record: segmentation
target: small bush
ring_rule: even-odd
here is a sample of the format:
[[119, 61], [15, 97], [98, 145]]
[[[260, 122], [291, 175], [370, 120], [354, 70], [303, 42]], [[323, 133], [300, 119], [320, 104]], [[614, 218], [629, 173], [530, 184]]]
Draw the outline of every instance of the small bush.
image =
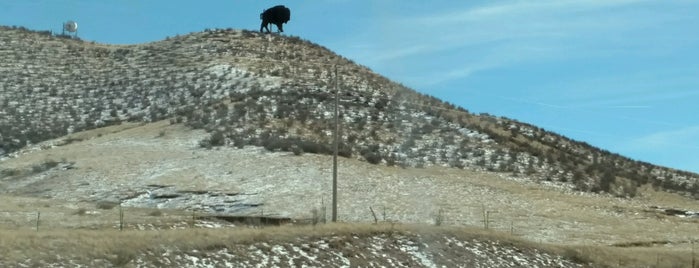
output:
[[204, 139], [199, 142], [199, 146], [202, 148], [208, 149], [212, 149], [212, 147], [210, 139]]
[[87, 211], [85, 208], [80, 208], [73, 214], [82, 216], [84, 215], [88, 212]]
[[270, 137], [262, 141], [262, 146], [266, 149], [270, 151], [274, 151], [278, 150], [285, 151], [291, 151], [292, 145], [293, 145], [291, 140], [287, 139], [280, 138], [274, 137]]
[[300, 141], [296, 144], [299, 145], [303, 151], [304, 152], [315, 154], [330, 154], [333, 152], [332, 151], [328, 146], [311, 141]]
[[292, 145], [291, 150], [292, 151], [294, 155], [298, 156], [302, 154], [303, 154], [303, 150], [297, 145]]
[[135, 257], [135, 253], [127, 249], [122, 248], [118, 248], [120, 249], [115, 250], [115, 254], [111, 254], [113, 255], [108, 259], [111, 263], [113, 265], [117, 267], [123, 267], [130, 263]]
[[16, 176], [21, 174], [22, 173], [21, 170], [12, 168], [7, 168], [9, 169], [4, 169], [0, 171], [0, 178]]
[[59, 162], [52, 160], [46, 160], [42, 163], [37, 165], [32, 166], [32, 172], [35, 173], [39, 173], [45, 171], [46, 171], [57, 166], [58, 166]]
[[96, 208], [105, 210], [109, 210], [119, 205], [119, 203], [112, 201], [100, 201], [96, 203]]
[[221, 146], [225, 145], [225, 137], [221, 131], [215, 131], [210, 137], [200, 141], [199, 144], [200, 148], [212, 149], [212, 147], [217, 146]]
[[151, 211], [148, 215], [151, 216], [158, 217], [163, 215], [162, 211], [158, 210], [153, 210], [155, 211]]
[[347, 158], [351, 158], [352, 156], [352, 148], [349, 146], [345, 144], [339, 144], [338, 147], [338, 155]]
[[581, 264], [592, 263], [584, 253], [574, 249], [569, 248], [563, 251], [562, 255], [563, 257], [573, 262]]
[[225, 138], [222, 132], [221, 131], [217, 131], [213, 133], [210, 139], [210, 144], [213, 146], [221, 146], [225, 145]]
[[368, 152], [367, 154], [366, 152], [363, 156], [367, 161], [368, 162], [372, 164], [377, 164], [381, 163], [382, 157], [376, 152]]
[[392, 166], [396, 166], [398, 162], [397, 161], [395, 157], [393, 156], [389, 156], [391, 157], [386, 157], [386, 165], [392, 167]]
[[239, 137], [234, 137], [232, 142], [235, 147], [239, 149], [243, 149], [246, 144], [245, 140], [243, 138]]

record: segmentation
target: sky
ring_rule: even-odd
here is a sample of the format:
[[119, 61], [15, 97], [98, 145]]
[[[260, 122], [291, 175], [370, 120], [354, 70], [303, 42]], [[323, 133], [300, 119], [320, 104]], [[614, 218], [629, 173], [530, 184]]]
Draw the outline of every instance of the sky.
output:
[[465, 108], [471, 112], [502, 116], [528, 123], [630, 158], [678, 169], [699, 172], [699, 30], [699, 1], [693, 0], [488, 0], [455, 1], [451, 0], [306, 0], [278, 1], [256, 0], [206, 0], [192, 1], [157, 0], [1, 0], [0, 5], [0, 24], [23, 26], [31, 29], [60, 31], [62, 22], [73, 19], [79, 23], [78, 35], [85, 40], [111, 44], [133, 44], [162, 40], [166, 37], [214, 28], [259, 29], [259, 12], [280, 3], [291, 9], [291, 21], [284, 26], [285, 34], [301, 37], [324, 46], [399, 83]]

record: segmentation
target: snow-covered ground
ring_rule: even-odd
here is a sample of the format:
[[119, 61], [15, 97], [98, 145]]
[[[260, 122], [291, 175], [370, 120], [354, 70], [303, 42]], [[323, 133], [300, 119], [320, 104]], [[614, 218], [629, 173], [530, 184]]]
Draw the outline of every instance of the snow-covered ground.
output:
[[[278, 242], [270, 241], [243, 243], [230, 247], [203, 249], [180, 250], [171, 247], [163, 249], [150, 250], [126, 260], [120, 259], [113, 260], [98, 259], [77, 261], [64, 257], [59, 257], [51, 262], [35, 263], [32, 259], [17, 263], [17, 267], [30, 267], [39, 264], [45, 267], [95, 267], [112, 267], [122, 265], [129, 267], [198, 267], [203, 268], [226, 267], [348, 267], [406, 267], [410, 268], [465, 267], [481, 268], [514, 267], [548, 268], [561, 267], [583, 267], [582, 264], [575, 263], [562, 257], [542, 252], [536, 249], [521, 247], [490, 240], [462, 239], [447, 234], [440, 236], [426, 236], [408, 233], [390, 234], [385, 233], [368, 236], [349, 235], [312, 238], [300, 238], [293, 242]], [[0, 259], [0, 265], [7, 264]]]

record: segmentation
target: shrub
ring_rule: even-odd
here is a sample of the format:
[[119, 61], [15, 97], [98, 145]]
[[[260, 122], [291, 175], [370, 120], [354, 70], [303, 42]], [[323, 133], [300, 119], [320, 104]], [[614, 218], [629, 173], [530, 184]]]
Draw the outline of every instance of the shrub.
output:
[[294, 141], [290, 139], [287, 139], [275, 137], [266, 137], [268, 138], [262, 140], [262, 146], [266, 149], [270, 151], [274, 151], [278, 150], [285, 151], [291, 151], [293, 144], [294, 146]]
[[387, 166], [394, 166], [398, 163], [395, 157], [396, 156], [390, 155], [392, 156], [385, 157]]
[[87, 211], [85, 208], [80, 208], [73, 214], [82, 216], [84, 215], [88, 212]]
[[299, 146], [295, 144], [296, 145], [292, 145], [291, 150], [292, 151], [294, 155], [298, 156], [302, 154], [303, 152], [303, 150]]
[[59, 162], [52, 160], [46, 160], [42, 163], [37, 165], [32, 166], [32, 171], [35, 173], [39, 173], [50, 169], [56, 167], [59, 163]]
[[311, 141], [299, 141], [299, 144], [301, 148], [304, 152], [316, 154], [327, 154], [332, 153], [332, 151], [328, 146], [324, 145]]
[[0, 171], [0, 178], [16, 176], [21, 174], [21, 170], [12, 168], [8, 168], [10, 169], [4, 169]]
[[216, 131], [208, 138], [200, 141], [199, 146], [202, 148], [210, 149], [215, 146], [221, 146], [225, 145], [225, 138], [222, 132], [220, 131]]
[[115, 207], [120, 204], [118, 202], [110, 201], [100, 201], [96, 203], [96, 208], [105, 210], [109, 210]]
[[155, 211], [151, 211], [151, 212], [147, 214], [150, 216], [158, 217], [163, 215], [162, 211], [158, 210], [153, 210]]
[[204, 139], [199, 142], [199, 146], [202, 148], [208, 149], [212, 149], [212, 147], [210, 139]]
[[344, 144], [339, 144], [338, 147], [338, 155], [347, 158], [351, 158], [352, 154], [352, 147], [348, 145]]
[[372, 164], [378, 164], [381, 162], [382, 158], [377, 152], [368, 152], [367, 154], [366, 152], [363, 156], [367, 161], [368, 162]]
[[221, 146], [225, 145], [225, 138], [222, 132], [221, 131], [217, 131], [213, 133], [210, 138], [210, 142], [212, 146]]
[[614, 184], [615, 180], [615, 175], [612, 170], [606, 170], [601, 177], [600, 180], [599, 186], [601, 190], [606, 192], [610, 192], [610, 186]]

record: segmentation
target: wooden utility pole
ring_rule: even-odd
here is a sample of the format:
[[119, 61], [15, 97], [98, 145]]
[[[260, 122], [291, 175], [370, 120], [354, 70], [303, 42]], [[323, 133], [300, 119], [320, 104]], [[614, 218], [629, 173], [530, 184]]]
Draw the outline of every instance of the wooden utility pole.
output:
[[692, 258], [691, 262], [692, 268], [696, 268], [695, 251], [695, 242], [696, 241], [692, 240]]
[[337, 64], [334, 67], [335, 85], [334, 83], [335, 91], [335, 101], [334, 110], [335, 128], [333, 134], [333, 172], [332, 195], [332, 222], [337, 222], [337, 160], [338, 152], [339, 118], [338, 108], [339, 102], [339, 94], [338, 81], [339, 79], [337, 69]]

